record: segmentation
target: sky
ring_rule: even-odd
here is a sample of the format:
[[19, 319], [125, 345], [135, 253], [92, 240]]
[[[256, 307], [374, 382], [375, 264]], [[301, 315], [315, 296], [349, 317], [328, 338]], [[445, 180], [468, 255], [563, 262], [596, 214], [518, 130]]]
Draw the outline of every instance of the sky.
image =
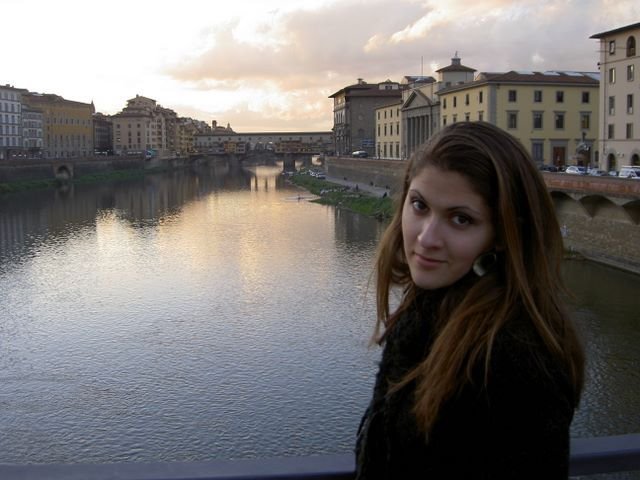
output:
[[166, 2], [154, 0], [110, 0], [106, 2], [79, 0], [0, 0], [2, 51], [0, 55], [0, 83], [41, 93], [54, 93], [70, 100], [95, 104], [96, 110], [106, 114], [118, 114], [135, 95], [147, 96], [184, 117], [231, 126], [236, 132], [293, 131], [329, 131], [333, 124], [333, 100], [327, 97], [361, 78], [370, 83], [401, 80], [406, 75], [437, 75], [434, 71], [450, 64], [456, 51], [463, 65], [482, 71], [545, 70], [597, 71], [599, 42], [589, 36], [640, 21], [640, 2], [633, 0], [185, 0]]

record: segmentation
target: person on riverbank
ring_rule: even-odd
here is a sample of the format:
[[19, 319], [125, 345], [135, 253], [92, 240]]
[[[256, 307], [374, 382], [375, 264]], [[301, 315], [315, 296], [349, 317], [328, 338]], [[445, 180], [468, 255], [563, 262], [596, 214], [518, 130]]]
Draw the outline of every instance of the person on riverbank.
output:
[[[356, 441], [356, 476], [357, 480], [413, 478], [537, 478], [568, 478], [569, 428], [583, 388], [584, 354], [575, 329], [561, 301], [563, 289], [560, 268], [563, 252], [562, 238], [551, 199], [542, 178], [525, 149], [510, 134], [484, 122], [459, 122], [444, 128], [409, 160], [398, 207], [381, 241], [376, 260], [377, 322], [375, 340], [384, 347], [371, 401], [362, 419]], [[390, 297], [396, 289], [401, 293], [398, 306], [391, 310]]]

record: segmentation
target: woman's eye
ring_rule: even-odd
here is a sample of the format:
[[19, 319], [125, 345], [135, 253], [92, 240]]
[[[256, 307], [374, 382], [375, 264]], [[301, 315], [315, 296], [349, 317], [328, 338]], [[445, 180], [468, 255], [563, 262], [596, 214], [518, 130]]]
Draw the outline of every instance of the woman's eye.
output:
[[424, 203], [421, 200], [417, 199], [412, 199], [411, 202], [411, 204], [414, 210], [419, 211], [423, 211], [426, 207]]
[[452, 221], [457, 225], [463, 226], [466, 225], [473, 223], [471, 218], [467, 216], [463, 215], [454, 215]]

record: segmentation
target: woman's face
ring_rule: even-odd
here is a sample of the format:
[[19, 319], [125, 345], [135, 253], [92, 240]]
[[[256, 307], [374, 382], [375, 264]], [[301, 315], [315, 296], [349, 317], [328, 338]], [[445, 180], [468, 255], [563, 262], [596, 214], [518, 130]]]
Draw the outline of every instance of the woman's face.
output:
[[402, 229], [405, 253], [412, 279], [417, 286], [424, 289], [435, 289], [451, 285], [469, 272], [475, 259], [493, 247], [495, 234], [490, 211], [484, 199], [473, 190], [469, 181], [458, 173], [444, 170], [428, 165], [411, 181], [402, 212]]

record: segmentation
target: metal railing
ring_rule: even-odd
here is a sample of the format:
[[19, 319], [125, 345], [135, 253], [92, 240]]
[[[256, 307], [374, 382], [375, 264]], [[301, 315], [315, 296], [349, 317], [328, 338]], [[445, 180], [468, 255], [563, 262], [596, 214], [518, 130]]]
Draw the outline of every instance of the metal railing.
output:
[[[354, 454], [322, 455], [321, 456], [191, 462], [145, 463], [51, 465], [0, 465], [0, 479], [5, 480], [171, 480], [352, 480], [354, 476]], [[576, 439], [572, 439], [571, 450], [570, 475], [574, 476], [640, 470], [640, 433], [616, 436]]]

